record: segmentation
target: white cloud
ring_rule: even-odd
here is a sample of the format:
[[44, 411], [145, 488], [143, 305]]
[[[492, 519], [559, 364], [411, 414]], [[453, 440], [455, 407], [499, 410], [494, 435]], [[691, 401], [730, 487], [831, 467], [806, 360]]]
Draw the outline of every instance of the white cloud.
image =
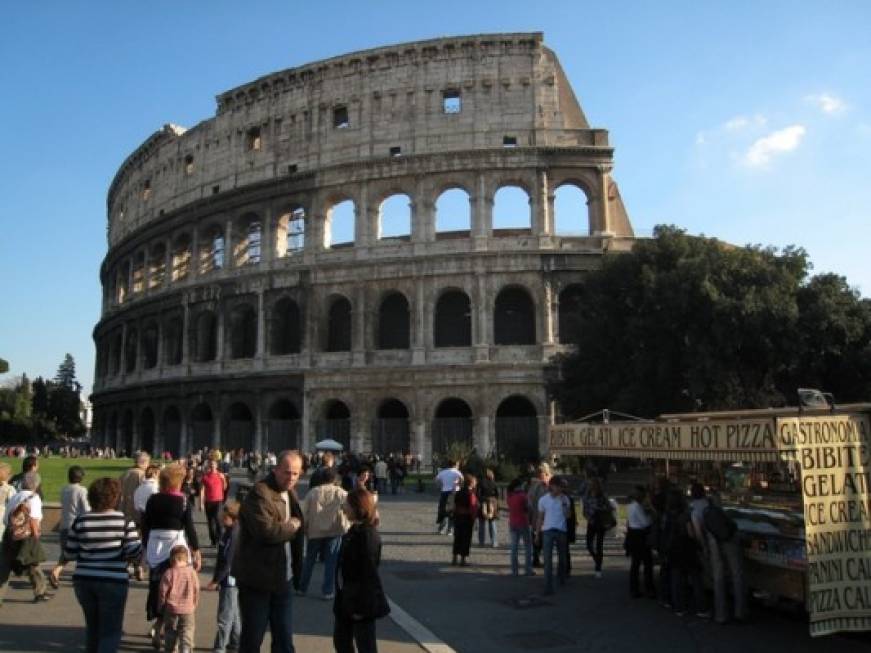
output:
[[707, 140], [705, 132], [700, 131], [696, 133], [695, 143], [698, 147], [706, 144]]
[[762, 114], [756, 114], [755, 116], [749, 117], [741, 115], [736, 116], [725, 122], [722, 126], [723, 129], [727, 131], [740, 131], [747, 127], [752, 126], [759, 127], [763, 126], [767, 123], [767, 119]]
[[825, 114], [830, 115], [836, 115], [846, 111], [847, 105], [844, 100], [836, 96], [826, 93], [811, 95], [806, 96], [805, 100], [814, 105]]
[[794, 150], [799, 146], [806, 132], [806, 128], [801, 125], [793, 125], [774, 132], [757, 140], [752, 144], [743, 157], [743, 161], [746, 166], [757, 168], [766, 166], [771, 160], [776, 155]]

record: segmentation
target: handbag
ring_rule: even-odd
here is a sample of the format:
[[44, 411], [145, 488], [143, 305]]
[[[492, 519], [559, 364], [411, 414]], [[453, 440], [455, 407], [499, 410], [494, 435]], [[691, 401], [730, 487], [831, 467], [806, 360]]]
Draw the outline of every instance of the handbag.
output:
[[594, 515], [594, 519], [598, 527], [606, 531], [616, 527], [617, 521], [612, 510], [608, 509], [598, 509]]
[[488, 497], [481, 503], [481, 515], [484, 520], [494, 520], [498, 518], [498, 500], [494, 497]]

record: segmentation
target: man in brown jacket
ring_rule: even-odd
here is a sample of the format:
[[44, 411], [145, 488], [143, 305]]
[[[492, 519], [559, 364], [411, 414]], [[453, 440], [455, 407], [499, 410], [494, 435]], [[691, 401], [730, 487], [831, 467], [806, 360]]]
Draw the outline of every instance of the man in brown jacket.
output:
[[239, 653], [258, 653], [268, 625], [271, 630], [273, 652], [293, 653], [292, 598], [294, 577], [298, 577], [302, 551], [302, 513], [293, 489], [302, 473], [302, 458], [297, 451], [284, 451], [278, 457], [276, 466], [264, 480], [257, 482], [246, 496], [240, 511], [239, 541], [231, 569], [239, 588], [239, 600], [242, 623]]

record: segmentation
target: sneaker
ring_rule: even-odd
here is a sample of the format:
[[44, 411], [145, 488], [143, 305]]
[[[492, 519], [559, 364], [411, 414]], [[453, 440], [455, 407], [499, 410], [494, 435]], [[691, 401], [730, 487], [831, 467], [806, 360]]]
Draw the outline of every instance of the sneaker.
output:
[[46, 602], [50, 600], [51, 598], [48, 594], [42, 593], [44, 594], [37, 595], [34, 597], [33, 602], [35, 603]]
[[334, 600], [335, 596], [333, 593], [329, 593], [322, 596], [323, 601], [330, 601]]

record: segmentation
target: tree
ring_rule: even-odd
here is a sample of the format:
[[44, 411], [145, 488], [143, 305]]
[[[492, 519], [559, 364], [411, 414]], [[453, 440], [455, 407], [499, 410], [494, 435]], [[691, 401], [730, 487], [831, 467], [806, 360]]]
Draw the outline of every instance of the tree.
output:
[[4, 359], [0, 358], [0, 373], [4, 373], [8, 372], [9, 368], [9, 366], [8, 362]]
[[794, 400], [797, 361], [801, 352], [798, 293], [808, 269], [807, 255], [802, 249], [787, 248], [781, 252], [757, 246], [735, 247], [710, 238], [692, 237], [673, 227], [658, 227], [652, 240], [638, 242], [631, 253], [605, 257], [601, 269], [590, 273], [583, 286], [581, 309], [572, 319], [577, 352], [557, 359], [558, 376], [550, 385], [551, 394], [560, 402], [564, 417], [573, 418], [605, 407], [648, 417], [667, 412], [777, 406]]
[[48, 412], [48, 389], [46, 384], [42, 377], [38, 375], [32, 384], [32, 414], [36, 416], [45, 416]]
[[75, 372], [75, 362], [73, 356], [68, 352], [59, 367], [55, 379], [55, 383], [64, 388], [73, 389], [77, 384]]

